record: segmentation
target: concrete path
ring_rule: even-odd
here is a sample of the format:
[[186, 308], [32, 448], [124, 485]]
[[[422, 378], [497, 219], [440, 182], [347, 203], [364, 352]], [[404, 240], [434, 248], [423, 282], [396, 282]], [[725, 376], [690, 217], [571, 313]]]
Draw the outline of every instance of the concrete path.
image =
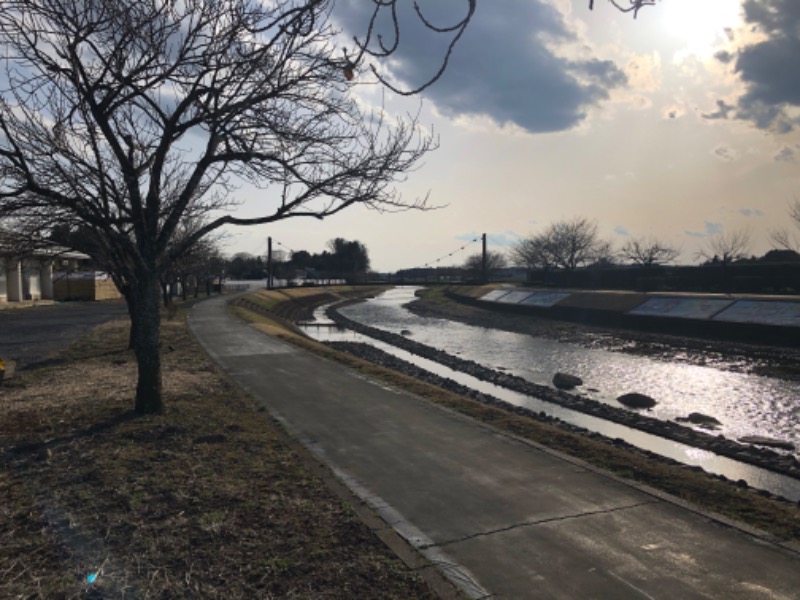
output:
[[270, 338], [227, 315], [222, 297], [197, 304], [190, 313], [191, 328], [213, 357], [389, 523], [473, 598], [594, 598], [689, 599], [693, 598], [800, 599], [800, 552], [683, 507], [665, 497], [628, 484], [407, 394], [362, 378], [344, 368]]
[[101, 302], [72, 302], [48, 304], [36, 306], [18, 307], [14, 302], [0, 310], [0, 359], [13, 360], [17, 361], [17, 369], [21, 369], [46, 359], [56, 352], [68, 346], [97, 325], [116, 318], [127, 318], [127, 307], [124, 301], [105, 301]]

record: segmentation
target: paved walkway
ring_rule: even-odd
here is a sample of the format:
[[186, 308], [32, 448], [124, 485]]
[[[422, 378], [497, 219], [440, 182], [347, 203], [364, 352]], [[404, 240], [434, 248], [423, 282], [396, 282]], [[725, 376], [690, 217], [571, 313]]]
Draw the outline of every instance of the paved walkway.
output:
[[269, 337], [227, 315], [222, 297], [196, 304], [189, 317], [192, 330], [217, 361], [404, 537], [472, 597], [535, 598], [596, 598], [689, 599], [693, 598], [800, 599], [800, 552], [682, 507], [666, 498], [620, 481], [410, 395], [372, 382], [341, 367]]
[[97, 325], [116, 318], [127, 318], [127, 305], [122, 301], [41, 303], [35, 305], [28, 303], [8, 303], [0, 309], [0, 359], [17, 361], [17, 370], [46, 359], [56, 352], [66, 347]]

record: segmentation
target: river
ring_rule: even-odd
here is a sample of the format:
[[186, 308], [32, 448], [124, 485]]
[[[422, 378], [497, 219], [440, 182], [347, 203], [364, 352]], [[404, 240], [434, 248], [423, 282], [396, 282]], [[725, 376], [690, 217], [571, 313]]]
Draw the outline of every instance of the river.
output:
[[[548, 385], [557, 370], [579, 375], [584, 381], [581, 393], [596, 400], [617, 406], [616, 398], [623, 393], [640, 392], [656, 398], [659, 403], [648, 415], [665, 421], [698, 411], [715, 417], [723, 424], [718, 431], [730, 439], [748, 435], [759, 435], [787, 440], [800, 447], [800, 400], [795, 383], [779, 379], [729, 371], [713, 367], [671, 362], [617, 352], [587, 348], [578, 345], [497, 330], [471, 326], [448, 320], [420, 317], [404, 308], [418, 288], [400, 286], [367, 301], [345, 307], [340, 312], [349, 318], [369, 326], [395, 333], [403, 333], [414, 340], [494, 369], [502, 370], [539, 384]], [[613, 438], [618, 437], [643, 448], [733, 479], [744, 479], [754, 487], [771, 491], [795, 501], [800, 500], [800, 482], [705, 451], [634, 430], [494, 386], [362, 336], [335, 327], [305, 327], [308, 334], [322, 340], [365, 341], [431, 371], [507, 401], [549, 414]]]

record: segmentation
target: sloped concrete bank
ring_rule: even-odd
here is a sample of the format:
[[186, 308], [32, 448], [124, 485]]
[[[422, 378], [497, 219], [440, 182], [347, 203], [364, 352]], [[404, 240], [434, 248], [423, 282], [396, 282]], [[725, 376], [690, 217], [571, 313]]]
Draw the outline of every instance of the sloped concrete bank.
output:
[[[674, 315], [637, 314], [636, 310], [646, 303], [664, 299], [689, 301], [701, 299], [716, 301], [728, 300], [732, 304], [739, 300], [780, 303], [783, 299], [771, 298], [742, 298], [711, 296], [700, 296], [664, 295], [633, 292], [609, 292], [587, 291], [563, 292], [564, 297], [548, 305], [538, 305], [487, 300], [485, 296], [475, 297], [463, 292], [457, 287], [450, 287], [443, 292], [451, 300], [499, 312], [529, 315], [602, 327], [626, 329], [673, 335], [762, 344], [800, 347], [800, 327], [783, 326], [771, 324], [717, 320], [712, 317], [684, 317]], [[560, 294], [556, 291], [542, 291], [543, 294]], [[796, 296], [788, 300], [797, 301]]]
[[570, 393], [534, 383], [513, 375], [493, 370], [469, 360], [465, 360], [399, 335], [363, 325], [340, 314], [336, 309], [339, 305], [327, 309], [327, 316], [333, 321], [342, 326], [385, 342], [458, 371], [469, 374], [479, 379], [574, 410], [695, 447], [800, 480], [800, 462], [793, 455], [781, 454], [769, 449], [743, 445], [719, 435], [713, 435], [668, 421], [662, 421], [622, 407], [617, 408], [574, 393]]

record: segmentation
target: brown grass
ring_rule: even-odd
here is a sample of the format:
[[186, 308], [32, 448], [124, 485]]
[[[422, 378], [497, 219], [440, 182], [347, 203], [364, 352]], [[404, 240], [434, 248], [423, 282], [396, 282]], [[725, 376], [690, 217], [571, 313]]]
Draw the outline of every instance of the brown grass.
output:
[[[166, 322], [163, 331], [164, 358], [165, 414], [140, 417], [131, 412], [136, 363], [126, 349], [127, 322], [104, 324], [63, 355], [60, 364], [20, 374], [0, 390], [0, 598], [102, 598], [430, 597], [429, 589], [378, 540], [373, 532], [314, 473], [309, 458], [286, 442], [286, 434], [242, 392], [223, 376], [190, 336], [182, 319]], [[86, 580], [91, 574], [99, 575], [93, 584]]]

